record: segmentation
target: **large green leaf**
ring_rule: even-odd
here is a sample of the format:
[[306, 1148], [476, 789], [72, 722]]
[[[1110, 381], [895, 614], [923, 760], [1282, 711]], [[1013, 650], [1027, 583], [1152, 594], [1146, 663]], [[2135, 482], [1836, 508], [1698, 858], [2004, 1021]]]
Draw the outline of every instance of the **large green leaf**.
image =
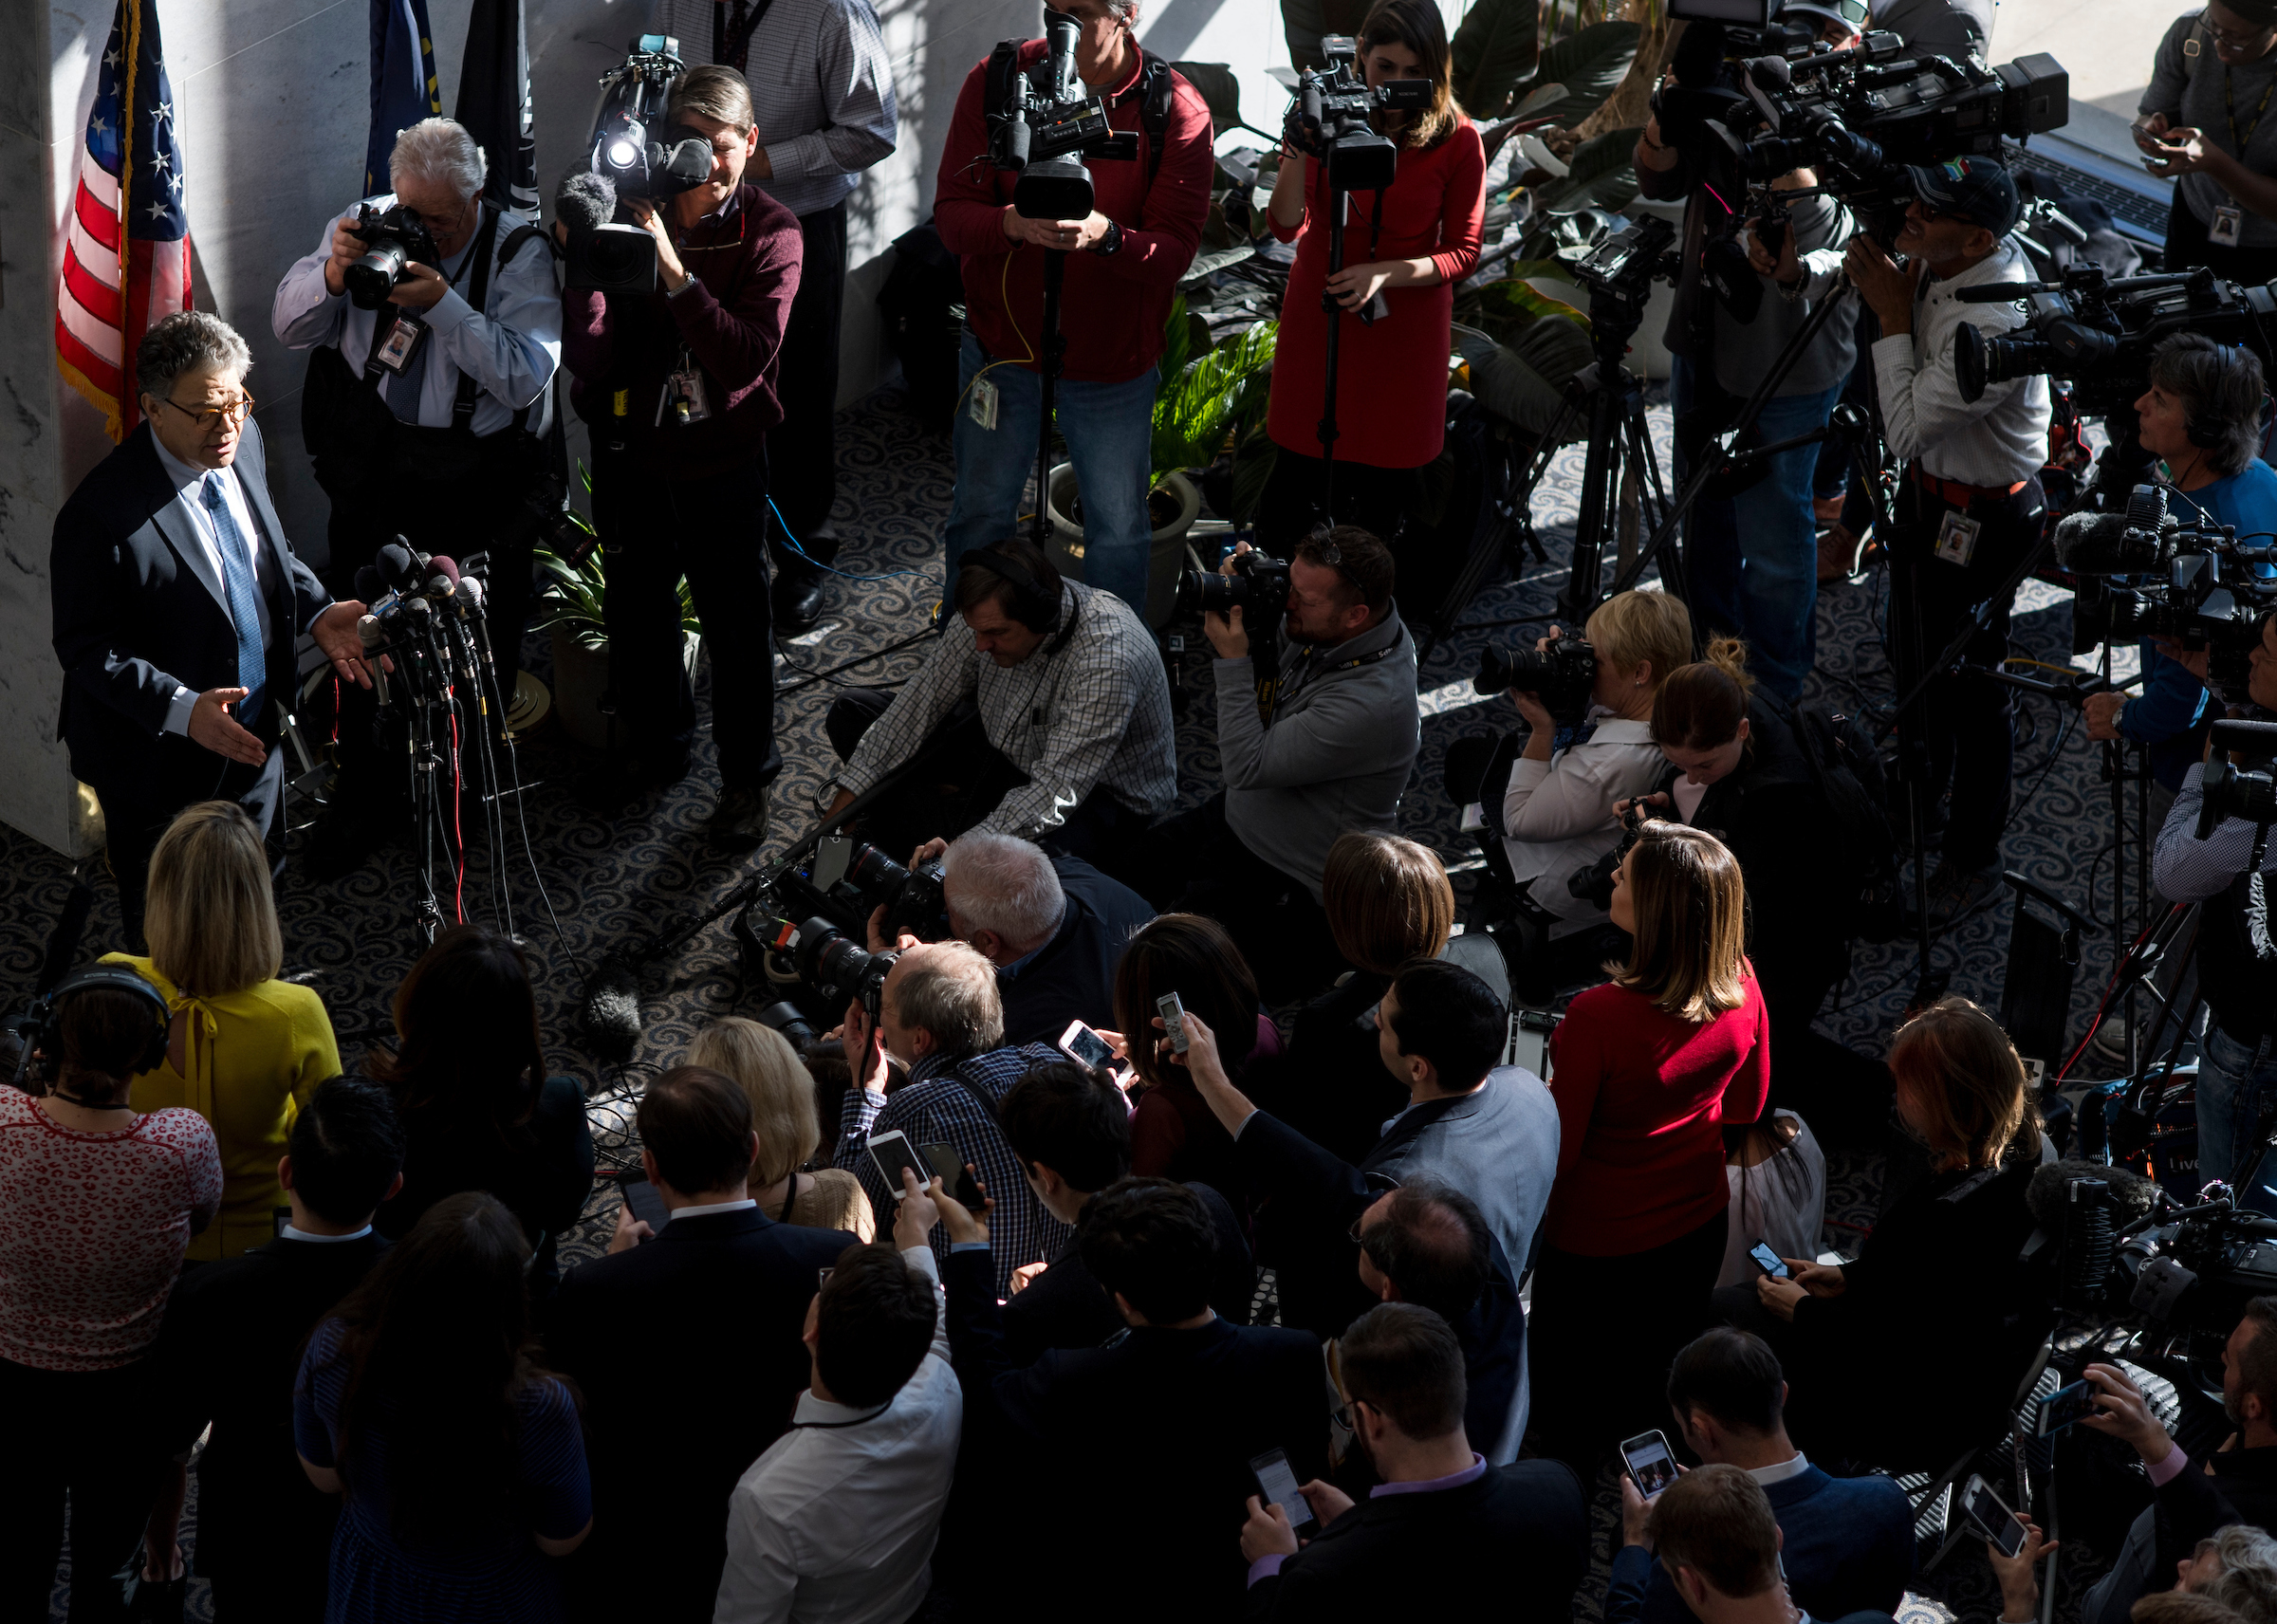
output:
[[[1541, 293], [1517, 275], [1489, 283], [1477, 290], [1477, 302], [1466, 319], [1502, 343], [1513, 342], [1519, 333], [1541, 320], [1560, 319], [1586, 325], [1586, 317], [1582, 310]], [[1553, 265], [1536, 274], [1556, 275], [1563, 273]]]
[[[1552, 318], [1528, 324], [1510, 344], [1493, 344], [1480, 333], [1456, 333], [1470, 365], [1471, 393], [1489, 410], [1527, 434], [1538, 437], [1547, 434], [1561, 415], [1567, 382], [1594, 358], [1587, 333], [1573, 322]], [[1586, 436], [1586, 415], [1570, 415], [1559, 441], [1569, 444]]]
[[1637, 194], [1632, 157], [1641, 130], [1632, 127], [1604, 133], [1583, 143], [1571, 156], [1569, 175], [1546, 182], [1532, 190], [1537, 210], [1552, 212], [1569, 212], [1593, 204], [1612, 212], [1620, 210]]
[[1221, 135], [1241, 123], [1238, 80], [1229, 65], [1220, 63], [1181, 62], [1169, 65], [1192, 83], [1209, 107], [1215, 135]]
[[1208, 465], [1219, 452], [1230, 432], [1263, 399], [1268, 387], [1278, 323], [1261, 322], [1198, 358], [1175, 376], [1167, 371], [1154, 409], [1150, 450], [1154, 469], [1152, 484], [1174, 470]]
[[1527, 93], [1529, 99], [1536, 88], [1562, 83], [1564, 96], [1530, 108], [1527, 117], [1549, 117], [1561, 128], [1573, 128], [1598, 109], [1623, 81], [1638, 51], [1641, 30], [1635, 22], [1596, 22], [1569, 37], [1553, 42], [1543, 52]]
[[1475, 120], [1504, 117], [1511, 102], [1513, 91], [1533, 73], [1540, 57], [1540, 0], [1474, 0], [1452, 39], [1454, 96]]

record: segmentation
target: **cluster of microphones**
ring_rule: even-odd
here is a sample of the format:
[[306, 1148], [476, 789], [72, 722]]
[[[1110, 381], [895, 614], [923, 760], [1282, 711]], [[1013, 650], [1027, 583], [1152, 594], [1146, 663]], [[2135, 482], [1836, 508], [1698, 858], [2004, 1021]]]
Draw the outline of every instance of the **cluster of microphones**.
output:
[[389, 702], [380, 656], [393, 656], [399, 676], [416, 689], [432, 676], [431, 691], [448, 696], [454, 671], [472, 686], [479, 699], [490, 668], [483, 583], [476, 573], [464, 573], [451, 557], [420, 553], [399, 537], [379, 550], [374, 563], [358, 569], [355, 588], [369, 607], [357, 625], [367, 661], [380, 684], [380, 704]]

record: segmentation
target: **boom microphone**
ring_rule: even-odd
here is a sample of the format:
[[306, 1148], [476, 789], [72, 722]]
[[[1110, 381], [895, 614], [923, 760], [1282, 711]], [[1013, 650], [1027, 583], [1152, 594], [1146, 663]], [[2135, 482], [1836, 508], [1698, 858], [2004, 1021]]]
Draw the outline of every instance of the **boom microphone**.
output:
[[2122, 1167], [2068, 1159], [2040, 1166], [2034, 1172], [2027, 1189], [2027, 1206], [2040, 1227], [2060, 1234], [2071, 1204], [2067, 1187], [2076, 1179], [2100, 1179], [2107, 1185], [2113, 1201], [2115, 1217], [2126, 1224], [2157, 1210], [2161, 1197], [2157, 1184]]
[[[2062, 569], [2083, 574], [2113, 574], [2139, 572], [2145, 565], [2129, 558], [2126, 542], [2131, 532], [2141, 531], [2127, 513], [2096, 513], [2079, 512], [2064, 516], [2057, 525], [2054, 542], [2055, 559]], [[2171, 561], [2170, 549], [2164, 555]]]
[[555, 194], [556, 216], [574, 235], [590, 231], [612, 221], [617, 209], [617, 191], [610, 178], [582, 166], [565, 174]]

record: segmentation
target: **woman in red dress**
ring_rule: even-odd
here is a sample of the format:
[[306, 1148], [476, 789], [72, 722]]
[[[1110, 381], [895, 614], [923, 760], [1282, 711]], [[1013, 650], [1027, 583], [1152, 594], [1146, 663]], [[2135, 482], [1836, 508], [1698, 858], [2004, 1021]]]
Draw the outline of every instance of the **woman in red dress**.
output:
[[[1327, 323], [1323, 293], [1334, 295], [1340, 330], [1333, 523], [1353, 523], [1394, 541], [1415, 488], [1415, 471], [1435, 460], [1442, 449], [1453, 285], [1475, 268], [1482, 240], [1485, 160], [1480, 135], [1453, 100], [1451, 49], [1436, 0], [1378, 0], [1360, 29], [1359, 65], [1369, 84], [1427, 78], [1434, 87], [1429, 107], [1376, 114], [1375, 129], [1397, 143], [1397, 170], [1390, 188], [1348, 194], [1342, 270], [1328, 274], [1332, 195], [1320, 160], [1285, 154], [1269, 206], [1275, 236], [1298, 245], [1278, 331], [1267, 428], [1279, 452], [1259, 512], [1260, 545], [1282, 554], [1324, 519], [1321, 428], [1325, 404]], [[1380, 296], [1379, 316], [1370, 323], [1355, 315]]]

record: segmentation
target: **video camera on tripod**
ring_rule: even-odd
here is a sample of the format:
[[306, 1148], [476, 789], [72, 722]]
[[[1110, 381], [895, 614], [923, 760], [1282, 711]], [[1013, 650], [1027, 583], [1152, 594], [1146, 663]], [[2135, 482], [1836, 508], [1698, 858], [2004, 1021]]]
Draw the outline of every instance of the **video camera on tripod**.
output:
[[713, 156], [709, 139], [689, 128], [667, 122], [671, 86], [685, 70], [676, 38], [647, 33], [631, 41], [625, 60], [602, 78], [602, 97], [583, 168], [566, 176], [557, 196], [557, 216], [567, 229], [565, 281], [569, 288], [634, 292], [654, 291], [657, 268], [657, 242], [646, 228], [619, 217], [620, 198], [630, 197], [657, 203], [702, 184], [710, 175]]
[[1083, 158], [1134, 160], [1138, 156], [1136, 135], [1110, 131], [1104, 101], [1082, 83], [1075, 65], [1080, 24], [1064, 12], [1051, 11], [1046, 21], [1046, 50], [1041, 60], [1023, 71], [1017, 62], [1021, 41], [1002, 41], [993, 49], [986, 68], [990, 161], [998, 169], [1015, 173], [1013, 209], [1025, 218], [1081, 221], [1094, 212], [1094, 184]]
[[1424, 108], [1430, 104], [1433, 86], [1429, 79], [1388, 81], [1377, 86], [1368, 86], [1357, 66], [1358, 46], [1351, 36], [1328, 35], [1320, 42], [1325, 67], [1303, 70], [1284, 128], [1285, 146], [1321, 161], [1332, 192], [1379, 191], [1391, 186], [1397, 170], [1398, 144], [1373, 129], [1373, 115], [1385, 110]]
[[2167, 486], [2136, 486], [2123, 513], [2077, 512], [2059, 522], [2053, 543], [2058, 565], [2081, 578], [2074, 600], [2074, 649], [2083, 653], [2102, 643], [2144, 637], [2170, 637], [2209, 654], [2208, 685], [2231, 703], [2245, 703], [2252, 653], [2261, 641], [2263, 622], [2277, 605], [2277, 574], [2271, 571], [2271, 540], [2240, 541], [2229, 527], [2212, 525], [2201, 512], [2185, 519], [2170, 510]]

